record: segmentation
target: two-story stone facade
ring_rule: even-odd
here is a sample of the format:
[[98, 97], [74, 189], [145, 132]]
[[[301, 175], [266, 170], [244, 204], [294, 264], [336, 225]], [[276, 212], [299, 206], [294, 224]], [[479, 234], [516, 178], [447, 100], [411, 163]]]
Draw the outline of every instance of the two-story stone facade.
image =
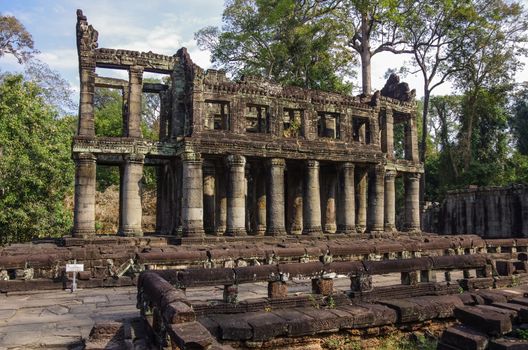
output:
[[[424, 167], [418, 159], [416, 125], [416, 103], [379, 95], [357, 97], [280, 85], [262, 79], [246, 77], [233, 82], [221, 71], [203, 69], [193, 63], [184, 47], [173, 56], [114, 49], [98, 48], [98, 33], [78, 10], [77, 30], [80, 82], [79, 124], [72, 148], [76, 166], [74, 236], [89, 237], [95, 234], [95, 190], [97, 165], [111, 165], [120, 167], [120, 235], [142, 235], [140, 186], [144, 166], [156, 166], [158, 171], [157, 232], [161, 234], [175, 234], [181, 231], [183, 236], [196, 237], [207, 235], [311, 235], [394, 231], [396, 227], [395, 196], [395, 177], [403, 176], [405, 199], [404, 228], [411, 231], [420, 230], [419, 195], [419, 179]], [[94, 96], [96, 87], [121, 89], [123, 97], [123, 132], [121, 137], [96, 136], [94, 124]], [[159, 142], [144, 139], [140, 130], [142, 93], [157, 93], [161, 101]], [[394, 148], [394, 126], [398, 124], [404, 125], [404, 157], [396, 159]], [[128, 80], [102, 77], [95, 73], [98, 67], [128, 71]], [[143, 74], [148, 72], [165, 75], [171, 81], [167, 84], [143, 84]]]

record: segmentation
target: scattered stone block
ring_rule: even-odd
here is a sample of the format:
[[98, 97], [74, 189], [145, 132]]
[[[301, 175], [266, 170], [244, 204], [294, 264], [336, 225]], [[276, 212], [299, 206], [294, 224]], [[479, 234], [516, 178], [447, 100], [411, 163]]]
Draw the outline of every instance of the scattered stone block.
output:
[[528, 349], [528, 340], [512, 339], [500, 338], [502, 339], [499, 339], [491, 340], [489, 346], [488, 350], [524, 350]]
[[451, 346], [458, 349], [458, 348], [468, 350], [486, 350], [488, 343], [488, 337], [484, 334], [464, 325], [458, 325], [449, 328], [443, 332], [440, 341], [443, 344]]
[[332, 278], [316, 278], [312, 279], [312, 293], [316, 294], [320, 294], [324, 296], [328, 296], [332, 294], [333, 292], [333, 288], [334, 282]]
[[208, 330], [198, 322], [189, 322], [187, 323], [173, 324], [167, 330], [172, 343], [182, 349], [189, 349], [204, 350], [209, 348], [212, 344], [214, 340]]
[[269, 282], [268, 283], [268, 297], [271, 298], [286, 298], [288, 295], [288, 287], [286, 282], [282, 281], [271, 281]]
[[474, 328], [479, 331], [495, 336], [504, 334], [510, 332], [512, 329], [512, 323], [510, 317], [506, 315], [492, 311], [480, 309], [476, 307], [466, 306], [456, 307], [454, 313], [456, 318], [463, 323]]

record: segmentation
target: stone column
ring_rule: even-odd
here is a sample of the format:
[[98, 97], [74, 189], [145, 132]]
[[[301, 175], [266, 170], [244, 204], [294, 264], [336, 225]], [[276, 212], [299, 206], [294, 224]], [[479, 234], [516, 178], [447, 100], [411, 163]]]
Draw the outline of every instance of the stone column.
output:
[[229, 170], [229, 178], [227, 198], [227, 222], [226, 235], [235, 236], [239, 236], [246, 235], [245, 222], [245, 181], [245, 167], [246, 161], [245, 157], [238, 155], [229, 155], [227, 158], [227, 163]]
[[396, 171], [390, 170], [385, 172], [385, 198], [384, 202], [385, 208], [385, 221], [384, 223], [385, 227], [385, 231], [391, 232], [396, 230], [396, 224], [395, 226], [396, 218], [395, 200], [396, 198], [395, 183], [395, 179], [397, 174]]
[[319, 185], [319, 162], [314, 160], [307, 160], [306, 165], [305, 186], [303, 204], [303, 234], [310, 235], [316, 235], [322, 233], [321, 222], [320, 186]]
[[326, 189], [325, 204], [325, 213], [324, 232], [329, 233], [335, 233], [337, 229], [336, 224], [336, 191], [337, 179], [336, 175], [333, 171], [327, 174]]
[[256, 176], [256, 186], [257, 208], [257, 235], [262, 235], [266, 232], [267, 220], [266, 215], [267, 217], [267, 204], [266, 181], [266, 176], [262, 173]]
[[339, 221], [337, 229], [339, 233], [350, 234], [354, 234], [356, 229], [355, 212], [355, 178], [354, 174], [355, 166], [352, 162], [346, 162], [340, 165], [340, 179], [339, 184], [340, 200], [338, 205]]
[[131, 66], [129, 69], [129, 80], [128, 121], [127, 125], [128, 127], [127, 131], [126, 136], [131, 137], [135, 137], [139, 138], [142, 137], [141, 128], [141, 106], [143, 71], [143, 67], [139, 66]]
[[368, 173], [365, 169], [361, 169], [358, 173], [358, 207], [356, 227], [357, 231], [361, 233], [365, 232], [367, 224], [367, 197], [368, 177]]
[[201, 154], [190, 151], [181, 154], [182, 160], [182, 227], [183, 235], [187, 237], [201, 237], [204, 235], [203, 220], [203, 188], [202, 165]]
[[267, 205], [267, 229], [266, 234], [271, 236], [286, 235], [285, 224], [285, 206], [284, 183], [284, 173], [285, 163], [284, 159], [276, 158], [268, 160], [269, 174]]
[[224, 235], [226, 230], [227, 220], [227, 183], [225, 167], [221, 164], [221, 168], [217, 169], [216, 174], [216, 204], [215, 202], [216, 210], [216, 217], [215, 221], [216, 225], [215, 230], [216, 235]]
[[419, 188], [420, 182], [420, 173], [410, 173], [405, 175], [405, 229], [408, 231], [420, 231], [421, 228], [420, 223]]
[[289, 193], [288, 207], [290, 215], [289, 224], [289, 230], [290, 234], [301, 234], [303, 225], [303, 183], [301, 173], [298, 168], [293, 168], [288, 170], [288, 195]]
[[209, 162], [204, 162], [203, 171], [203, 190], [204, 222], [204, 231], [209, 234], [214, 233], [215, 227], [215, 169], [214, 165]]
[[373, 187], [370, 192], [371, 196], [369, 196], [369, 216], [368, 220], [369, 224], [369, 232], [379, 232], [384, 230], [384, 187], [385, 185], [384, 166], [378, 165], [374, 167], [372, 181], [372, 185]]
[[416, 122], [416, 115], [413, 114], [410, 119], [406, 122], [405, 127], [405, 159], [413, 161], [415, 163], [419, 162], [418, 145], [417, 129]]
[[125, 160], [123, 178], [123, 212], [122, 216], [123, 222], [122, 234], [126, 236], [142, 236], [142, 216], [141, 193], [141, 180], [143, 176], [143, 170], [144, 156], [139, 154], [130, 154], [125, 156]]
[[79, 117], [77, 135], [80, 136], [87, 136], [91, 137], [95, 136], [94, 115], [95, 74], [95, 62], [91, 63], [85, 62], [81, 63], [80, 76], [80, 89], [79, 112]]
[[394, 138], [393, 113], [392, 109], [386, 109], [384, 116], [384, 125], [382, 131], [382, 138], [381, 143], [382, 147], [382, 151], [386, 153], [388, 159], [394, 159]]
[[96, 157], [90, 153], [75, 153], [74, 158], [76, 167], [75, 180], [74, 213], [74, 224], [72, 234], [75, 237], [87, 238], [95, 235], [95, 208], [96, 174]]

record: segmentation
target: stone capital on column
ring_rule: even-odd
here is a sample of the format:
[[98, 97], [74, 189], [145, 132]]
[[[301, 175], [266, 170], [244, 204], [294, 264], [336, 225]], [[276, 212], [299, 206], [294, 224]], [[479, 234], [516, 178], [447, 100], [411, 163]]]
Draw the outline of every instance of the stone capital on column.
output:
[[201, 163], [202, 161], [201, 154], [197, 152], [187, 150], [181, 153], [181, 158], [183, 162], [194, 162]]
[[315, 160], [307, 160], [305, 163], [308, 169], [309, 168], [314, 168], [319, 169], [319, 161]]
[[284, 159], [280, 158], [271, 158], [267, 160], [267, 165], [271, 167], [282, 167], [284, 168], [286, 163]]
[[92, 153], [74, 153], [73, 155], [73, 159], [78, 163], [91, 163], [96, 162], [96, 156]]
[[394, 181], [397, 175], [397, 171], [393, 170], [387, 170], [385, 173], [385, 181]]
[[129, 74], [132, 76], [138, 77], [138, 78], [142, 79], [144, 70], [143, 66], [139, 66], [135, 65], [137, 66], [130, 66], [129, 69]]
[[421, 177], [421, 174], [419, 173], [411, 173], [407, 174], [407, 179], [410, 181], [419, 181]]
[[238, 155], [228, 155], [226, 158], [226, 162], [227, 166], [231, 168], [234, 167], [244, 167], [246, 163], [246, 159], [244, 156]]
[[125, 162], [128, 163], [143, 164], [144, 162], [145, 156], [142, 154], [126, 154], [124, 157]]
[[355, 164], [351, 162], [350, 162], [339, 163], [338, 167], [340, 170], [351, 169], [355, 169]]

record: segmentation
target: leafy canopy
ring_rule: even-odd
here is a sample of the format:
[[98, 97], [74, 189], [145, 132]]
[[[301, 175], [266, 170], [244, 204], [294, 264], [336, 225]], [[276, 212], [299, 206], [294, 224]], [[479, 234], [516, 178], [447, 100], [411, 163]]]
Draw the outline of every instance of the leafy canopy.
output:
[[72, 222], [72, 211], [66, 207], [64, 202], [66, 194], [72, 191], [74, 167], [70, 157], [70, 145], [75, 123], [74, 119], [70, 117], [58, 119], [56, 111], [44, 103], [42, 91], [36, 84], [26, 81], [19, 75], [6, 75], [0, 83], [0, 233], [0, 243], [29, 240], [36, 237], [51, 236], [60, 236], [68, 233]]

